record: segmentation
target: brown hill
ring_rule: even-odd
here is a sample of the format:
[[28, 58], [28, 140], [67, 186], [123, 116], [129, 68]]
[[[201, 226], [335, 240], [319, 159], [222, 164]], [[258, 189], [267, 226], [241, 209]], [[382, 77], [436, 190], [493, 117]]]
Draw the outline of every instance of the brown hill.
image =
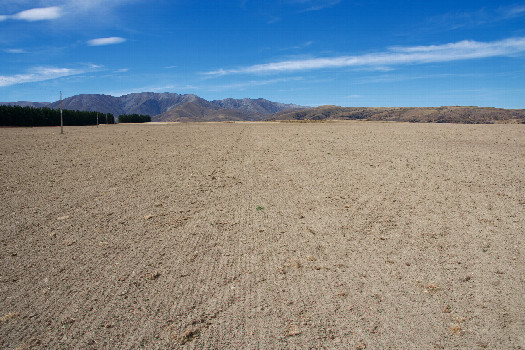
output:
[[328, 106], [321, 106], [312, 108], [289, 112], [281, 112], [273, 115], [269, 120], [356, 120], [383, 121], [425, 122], [448, 123], [470, 123], [474, 124], [493, 123], [525, 123], [525, 110], [521, 109], [506, 109], [486, 107], [462, 106], [422, 107], [350, 107]]
[[206, 121], [235, 121], [246, 120], [246, 114], [242, 112], [234, 110], [221, 108], [219, 109], [214, 109], [208, 106], [193, 102], [188, 102], [178, 106], [177, 106], [164, 113], [152, 117], [152, 121], [183, 122]]

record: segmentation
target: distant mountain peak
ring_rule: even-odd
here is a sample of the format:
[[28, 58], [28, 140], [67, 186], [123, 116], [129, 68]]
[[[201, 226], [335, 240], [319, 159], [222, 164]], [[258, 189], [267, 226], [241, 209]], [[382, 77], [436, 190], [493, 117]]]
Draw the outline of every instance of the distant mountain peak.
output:
[[[277, 112], [289, 111], [304, 108], [293, 104], [286, 104], [270, 101], [262, 98], [254, 99], [247, 98], [239, 99], [228, 98], [221, 100], [208, 101], [194, 94], [188, 94], [144, 92], [123, 95], [119, 97], [101, 94], [80, 94], [63, 99], [62, 103], [64, 109], [91, 111], [97, 111], [103, 113], [111, 113], [116, 117], [122, 114], [144, 114], [152, 116], [153, 121], [177, 120], [194, 121], [231, 120], [262, 120]], [[25, 106], [59, 108], [60, 102], [56, 101], [51, 103], [25, 102], [10, 102], [4, 104]]]

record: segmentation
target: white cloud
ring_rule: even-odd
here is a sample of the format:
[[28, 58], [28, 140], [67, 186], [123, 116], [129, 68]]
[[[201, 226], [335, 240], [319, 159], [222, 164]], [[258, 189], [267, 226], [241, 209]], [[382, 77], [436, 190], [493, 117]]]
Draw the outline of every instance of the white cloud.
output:
[[119, 69], [115, 70], [115, 73], [124, 73], [129, 71], [129, 69], [127, 68], [121, 68], [123, 69]]
[[113, 7], [142, 1], [144, 0], [110, 0], [112, 1], [104, 0], [2, 0], [0, 3], [5, 6], [13, 8], [28, 7], [43, 7], [58, 6], [69, 9], [77, 9], [79, 12], [88, 9]]
[[331, 68], [354, 67], [364, 66], [373, 67], [387, 67], [395, 65], [418, 64], [464, 60], [501, 56], [509, 56], [525, 52], [525, 37], [520, 37], [491, 42], [463, 41], [439, 45], [404, 47], [394, 47], [384, 52], [367, 54], [358, 56], [350, 56], [328, 57], [285, 61], [261, 64], [231, 69], [221, 69], [203, 74], [210, 76], [221, 76], [231, 74], [250, 74], [287, 72]]
[[[0, 14], [0, 22], [10, 19], [13, 20], [38, 21], [45, 20], [52, 20], [60, 18], [64, 21], [78, 23], [79, 17], [85, 18], [92, 22], [97, 21], [107, 21], [119, 16], [115, 8], [129, 4], [140, 2], [145, 0], [43, 0], [0, 0], [0, 7], [11, 10], [13, 14]], [[14, 13], [16, 10], [21, 12]]]
[[48, 80], [74, 75], [81, 74], [85, 72], [85, 71], [78, 69], [63, 68], [49, 67], [35, 67], [28, 72], [24, 74], [20, 74], [9, 76], [0, 76], [0, 87], [8, 86], [18, 84], [30, 82], [36, 82]]
[[63, 14], [61, 7], [57, 6], [51, 6], [53, 7], [36, 8], [25, 10], [12, 15], [0, 15], [0, 21], [6, 20], [8, 19], [29, 21], [31, 22], [35, 21], [50, 20], [60, 18]]
[[87, 44], [91, 46], [100, 46], [117, 44], [122, 43], [126, 41], [126, 39], [121, 37], [108, 37], [106, 38], [98, 38], [87, 41]]
[[26, 51], [22, 49], [5, 49], [4, 52], [14, 54], [21, 54], [26, 53]]

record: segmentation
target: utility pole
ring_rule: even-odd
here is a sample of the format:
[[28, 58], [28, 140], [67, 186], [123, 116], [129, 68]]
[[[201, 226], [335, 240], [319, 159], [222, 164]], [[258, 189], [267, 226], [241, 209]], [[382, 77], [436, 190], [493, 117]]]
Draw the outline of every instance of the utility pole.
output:
[[97, 129], [99, 125], [99, 114], [97, 111]]
[[107, 112], [105, 116], [106, 118], [106, 125], [108, 125], [108, 123]]
[[60, 90], [60, 123], [61, 129], [60, 133], [63, 134], [63, 124], [62, 107], [62, 93]]

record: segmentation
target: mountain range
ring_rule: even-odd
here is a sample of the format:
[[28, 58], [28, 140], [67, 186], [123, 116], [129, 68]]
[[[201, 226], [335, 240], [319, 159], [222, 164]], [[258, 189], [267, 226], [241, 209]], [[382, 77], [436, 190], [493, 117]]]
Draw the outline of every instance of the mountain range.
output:
[[[301, 106], [270, 101], [262, 98], [256, 99], [234, 99], [230, 98], [219, 100], [208, 101], [198, 96], [191, 94], [163, 93], [145, 92], [141, 93], [134, 93], [116, 97], [110, 95], [92, 94], [83, 94], [65, 98], [62, 102], [63, 109], [87, 111], [97, 111], [103, 113], [111, 113], [116, 117], [123, 114], [143, 114], [151, 116], [153, 121], [208, 121], [245, 120], [249, 121], [262, 120], [277, 112], [290, 111], [305, 108]], [[20, 101], [18, 102], [8, 102], [0, 104], [39, 107], [47, 107], [56, 109], [60, 108], [60, 100], [52, 103]]]
[[[88, 111], [97, 111], [103, 113], [111, 113], [116, 117], [123, 114], [143, 114], [150, 115], [153, 121], [186, 121], [190, 122], [211, 121], [249, 121], [272, 120], [297, 121], [350, 120], [425, 122], [448, 123], [525, 123], [525, 109], [507, 109], [487, 107], [465, 106], [419, 107], [349, 107], [331, 106], [307, 107], [270, 101], [265, 99], [236, 99], [230, 98], [208, 101], [198, 96], [191, 94], [163, 93], [144, 92], [124, 95], [119, 97], [97, 94], [82, 94], [66, 98], [62, 101], [64, 109]], [[37, 102], [19, 101], [0, 104], [39, 107], [47, 107], [56, 109], [60, 108], [60, 101], [52, 102]]]

